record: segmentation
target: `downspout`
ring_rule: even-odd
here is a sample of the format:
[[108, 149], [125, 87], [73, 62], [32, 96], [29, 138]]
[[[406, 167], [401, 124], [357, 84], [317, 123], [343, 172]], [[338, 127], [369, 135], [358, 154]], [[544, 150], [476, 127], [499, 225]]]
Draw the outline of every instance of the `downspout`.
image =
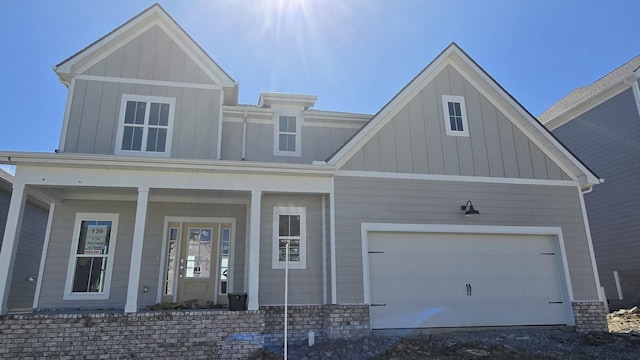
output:
[[246, 158], [246, 141], [247, 123], [248, 111], [245, 109], [244, 113], [243, 122], [242, 142], [242, 150], [241, 159], [243, 162]]

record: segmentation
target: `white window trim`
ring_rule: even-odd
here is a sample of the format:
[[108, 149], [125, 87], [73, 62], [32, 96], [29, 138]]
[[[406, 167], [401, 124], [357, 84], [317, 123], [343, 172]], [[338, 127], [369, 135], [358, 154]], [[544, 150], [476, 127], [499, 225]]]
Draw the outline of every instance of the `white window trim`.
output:
[[[105, 300], [109, 299], [112, 272], [115, 255], [119, 215], [116, 213], [77, 213], [76, 216], [69, 258], [65, 289], [63, 300]], [[104, 291], [99, 293], [72, 293], [76, 262], [76, 255], [80, 232], [80, 228], [82, 221], [112, 221], [111, 233], [109, 241], [109, 250], [107, 258], [107, 266], [105, 276], [105, 280]]]
[[[120, 107], [120, 111], [118, 119], [118, 124], [116, 140], [114, 153], [117, 155], [127, 155], [138, 156], [142, 155], [147, 156], [168, 157], [171, 153], [171, 149], [175, 108], [175, 98], [166, 97], [148, 96], [128, 94], [123, 94]], [[127, 101], [138, 101], [164, 103], [168, 103], [170, 106], [169, 117], [168, 122], [166, 143], [164, 152], [158, 152], [146, 151], [146, 143], [148, 131], [148, 124], [149, 110], [146, 111], [145, 116], [145, 122], [143, 134], [141, 150], [140, 151], [128, 150], [122, 150], [122, 139], [124, 135], [124, 121]]]
[[289, 262], [289, 269], [306, 269], [306, 244], [307, 240], [306, 223], [306, 208], [302, 207], [273, 207], [273, 227], [272, 250], [272, 269], [285, 269], [285, 262], [279, 262], [279, 251], [278, 247], [279, 243], [279, 215], [300, 215], [300, 262]]
[[[274, 115], [274, 156], [294, 156], [298, 157], [301, 156], [301, 142], [302, 132], [301, 134], [302, 127], [303, 117], [301, 112], [289, 111], [276, 111]], [[295, 143], [296, 149], [295, 151], [281, 151], [279, 147], [279, 141], [280, 129], [279, 125], [280, 121], [280, 116], [296, 117], [296, 139]]]
[[[464, 98], [463, 96], [443, 95], [442, 94], [443, 113], [443, 117], [445, 126], [446, 134], [450, 136], [458, 136], [469, 137], [469, 132], [468, 125], [466, 108]], [[449, 102], [453, 102], [460, 103], [462, 118], [463, 131], [452, 130], [450, 123], [448, 105]]]

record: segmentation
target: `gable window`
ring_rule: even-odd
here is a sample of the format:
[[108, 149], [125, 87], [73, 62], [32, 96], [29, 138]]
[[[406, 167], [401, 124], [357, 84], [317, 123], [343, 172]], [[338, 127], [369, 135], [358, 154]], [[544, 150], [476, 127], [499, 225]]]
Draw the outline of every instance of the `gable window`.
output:
[[300, 136], [301, 129], [300, 118], [294, 115], [277, 115], [277, 119], [275, 135], [275, 144], [274, 155], [295, 156], [300, 156]]
[[68, 268], [64, 299], [68, 300], [77, 299], [109, 299], [110, 285], [119, 215], [115, 214], [105, 214], [77, 213]]
[[289, 268], [294, 269], [306, 269], [306, 209], [295, 207], [274, 207], [273, 224], [273, 251], [272, 268], [277, 269], [284, 269], [286, 260], [286, 249], [288, 243], [289, 245]]
[[443, 95], [442, 97], [446, 134], [452, 136], [468, 136], [468, 127], [465, 103], [464, 102], [464, 97], [460, 96]]
[[116, 154], [139, 154], [143, 153], [147, 155], [168, 156], [170, 152], [171, 138], [175, 104], [175, 99], [171, 98], [131, 95], [123, 95], [116, 147]]

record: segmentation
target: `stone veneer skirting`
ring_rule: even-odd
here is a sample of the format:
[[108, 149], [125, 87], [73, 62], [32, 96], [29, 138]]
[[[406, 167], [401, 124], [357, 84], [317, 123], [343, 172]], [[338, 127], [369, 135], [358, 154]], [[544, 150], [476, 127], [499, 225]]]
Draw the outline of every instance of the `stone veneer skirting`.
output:
[[[18, 358], [109, 359], [138, 358], [240, 359], [263, 347], [281, 347], [283, 342], [283, 306], [265, 306], [256, 311], [238, 311], [212, 310], [123, 313], [119, 312], [72, 314], [65, 313], [51, 314], [40, 313], [20, 315], [0, 316], [0, 359]], [[317, 341], [327, 338], [341, 338], [362, 336], [369, 332], [369, 308], [365, 305], [317, 305], [313, 306], [293, 306], [289, 308], [288, 331], [290, 342], [307, 341], [308, 332], [312, 330]]]
[[576, 331], [583, 332], [608, 332], [608, 326], [606, 316], [607, 312], [604, 303], [599, 301], [592, 301], [590, 302], [572, 302], [572, 305]]
[[[0, 359], [18, 358], [105, 359], [120, 359], [137, 357], [163, 359], [187, 358], [192, 359], [242, 359], [263, 347], [281, 348], [283, 341], [283, 306], [263, 306], [257, 311], [236, 311], [214, 310], [143, 312], [126, 314], [119, 312], [73, 314], [66, 313], [50, 314], [42, 313], [0, 316]], [[369, 307], [365, 305], [309, 305], [290, 307], [288, 313], [288, 333], [290, 343], [307, 342], [309, 332], [313, 332], [316, 342], [325, 339], [361, 337], [369, 333]], [[576, 331], [608, 331], [604, 304], [600, 302], [572, 302]]]

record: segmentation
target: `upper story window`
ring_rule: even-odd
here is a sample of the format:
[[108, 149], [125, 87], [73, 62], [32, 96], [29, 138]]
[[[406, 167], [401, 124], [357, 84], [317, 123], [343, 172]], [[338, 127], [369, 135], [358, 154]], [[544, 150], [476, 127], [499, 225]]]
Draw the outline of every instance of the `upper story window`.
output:
[[300, 156], [301, 132], [301, 120], [298, 116], [290, 114], [278, 114], [277, 117], [274, 145], [275, 143], [274, 155], [295, 156]]
[[306, 209], [302, 207], [274, 207], [273, 226], [273, 247], [272, 268], [277, 269], [284, 269], [287, 258], [287, 243], [289, 246], [288, 267], [292, 269], [306, 269]]
[[468, 127], [465, 103], [464, 102], [464, 97], [460, 96], [444, 95], [442, 97], [446, 134], [452, 136], [469, 136], [468, 131]]
[[168, 156], [170, 152], [175, 106], [175, 98], [170, 98], [133, 95], [123, 95], [115, 154], [141, 154], [161, 156]]

